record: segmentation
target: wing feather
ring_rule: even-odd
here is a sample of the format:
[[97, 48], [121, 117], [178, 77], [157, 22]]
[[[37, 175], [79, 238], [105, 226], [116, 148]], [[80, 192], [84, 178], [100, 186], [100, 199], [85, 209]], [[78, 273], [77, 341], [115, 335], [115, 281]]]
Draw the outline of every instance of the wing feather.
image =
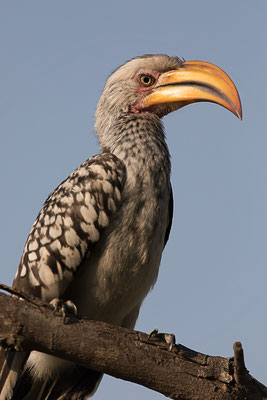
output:
[[[104, 153], [87, 160], [78, 168], [50, 194], [32, 227], [25, 245], [24, 251], [12, 286], [21, 291], [48, 301], [56, 297], [61, 297], [74, 276], [84, 258], [89, 255], [92, 248], [99, 239], [102, 233], [109, 224], [110, 217], [117, 211], [120, 206], [122, 192], [126, 177], [125, 165], [114, 155], [109, 153]], [[1, 349], [0, 366], [0, 399], [22, 398], [22, 388], [26, 389], [25, 383], [29, 377], [26, 373], [19, 377], [28, 354], [12, 352]], [[29, 399], [35, 399], [37, 395], [31, 392], [40, 388], [33, 386], [29, 393]], [[78, 390], [81, 395], [88, 390], [88, 382]], [[97, 373], [97, 377], [92, 382], [92, 390], [102, 374]], [[58, 398], [55, 394], [48, 394], [46, 398], [53, 399]], [[57, 384], [52, 391], [58, 390], [62, 392], [63, 388], [57, 389]], [[11, 395], [15, 386], [14, 397]], [[66, 394], [66, 398], [72, 398], [71, 396]], [[22, 379], [22, 387], [19, 383]]]
[[120, 206], [122, 192], [126, 177], [125, 165], [114, 155], [110, 153], [103, 153], [87, 160], [79, 167], [51, 193], [35, 221], [28, 237], [13, 285], [17, 289], [48, 301], [56, 297], [61, 297], [83, 260], [90, 252], [95, 243], [100, 239], [102, 233], [109, 224], [110, 217], [115, 213]]

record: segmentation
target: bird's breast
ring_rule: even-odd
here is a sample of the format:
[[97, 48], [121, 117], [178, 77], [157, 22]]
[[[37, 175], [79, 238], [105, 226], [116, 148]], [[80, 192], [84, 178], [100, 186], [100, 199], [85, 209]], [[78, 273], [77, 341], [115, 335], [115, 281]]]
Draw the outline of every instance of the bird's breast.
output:
[[80, 312], [90, 318], [104, 321], [120, 325], [127, 314], [135, 307], [140, 304], [157, 279], [158, 271], [163, 249], [168, 216], [169, 186], [166, 181], [161, 189], [156, 185], [148, 182], [148, 178], [138, 181], [135, 176], [135, 185], [132, 181], [131, 172], [127, 178], [120, 209], [111, 219], [110, 224], [80, 270], [80, 274], [75, 281], [79, 294], [86, 292], [86, 296], [76, 296], [75, 302]]

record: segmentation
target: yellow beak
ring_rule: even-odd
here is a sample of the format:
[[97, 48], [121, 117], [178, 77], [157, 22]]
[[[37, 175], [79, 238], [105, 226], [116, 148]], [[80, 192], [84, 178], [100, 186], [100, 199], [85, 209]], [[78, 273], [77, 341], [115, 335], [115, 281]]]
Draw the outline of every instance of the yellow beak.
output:
[[242, 119], [242, 108], [238, 92], [233, 82], [225, 72], [213, 64], [207, 62], [197, 61], [182, 62], [179, 69], [170, 71], [162, 74], [159, 78], [158, 83], [152, 92], [144, 98], [144, 105], [149, 107], [156, 104], [175, 103], [181, 104], [179, 108], [194, 102], [207, 101], [216, 103], [226, 108], [232, 112], [240, 119]]

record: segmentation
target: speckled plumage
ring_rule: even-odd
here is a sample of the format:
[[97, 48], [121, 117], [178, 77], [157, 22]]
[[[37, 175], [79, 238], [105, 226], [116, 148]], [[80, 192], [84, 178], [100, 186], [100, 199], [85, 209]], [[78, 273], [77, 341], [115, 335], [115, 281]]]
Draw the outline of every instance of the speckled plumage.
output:
[[[72, 173], [47, 199], [30, 232], [14, 282], [14, 287], [48, 301], [56, 297], [74, 301], [80, 315], [130, 328], [134, 327], [143, 300], [156, 281], [163, 248], [168, 238], [172, 216], [172, 196], [170, 180], [170, 160], [160, 116], [167, 112], [136, 114], [129, 112], [129, 105], [134, 99], [133, 84], [128, 75], [130, 70], [133, 76], [142, 65], [150, 68], [160, 64], [164, 71], [173, 68], [181, 62], [176, 58], [161, 55], [134, 59], [111, 75], [100, 99], [96, 114], [96, 128], [101, 148], [101, 154], [90, 158]], [[13, 382], [1, 379], [3, 388], [0, 400], [20, 398], [22, 388], [30, 391], [24, 399], [30, 400], [37, 399], [37, 393], [43, 393], [38, 400], [83, 399], [93, 391], [102, 375], [42, 353], [32, 352], [29, 357], [23, 375], [20, 368], [15, 366], [25, 354], [14, 354]], [[13, 397], [11, 393], [15, 386]]]
[[110, 217], [116, 212], [121, 200], [121, 194], [126, 177], [124, 164], [115, 156], [109, 153], [103, 153], [86, 161], [78, 168], [48, 197], [29, 234], [14, 282], [14, 287], [48, 301], [54, 298], [63, 296], [66, 289], [73, 279], [74, 275], [82, 261], [90, 256], [90, 252], [94, 243], [98, 241], [102, 232], [109, 224]]

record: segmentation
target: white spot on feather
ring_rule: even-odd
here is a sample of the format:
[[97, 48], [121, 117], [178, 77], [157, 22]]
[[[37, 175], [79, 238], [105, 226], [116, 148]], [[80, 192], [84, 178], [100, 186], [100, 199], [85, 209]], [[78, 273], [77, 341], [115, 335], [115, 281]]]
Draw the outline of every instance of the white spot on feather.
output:
[[49, 235], [54, 239], [58, 238], [59, 237], [62, 235], [62, 230], [60, 226], [59, 225], [55, 225], [49, 228]]
[[39, 238], [40, 234], [39, 236], [39, 231], [36, 229], [33, 233], [33, 237], [35, 238]]
[[65, 232], [65, 236], [66, 242], [69, 246], [75, 246], [79, 244], [80, 239], [76, 232], [73, 228], [71, 228]]
[[64, 225], [65, 227], [69, 227], [73, 226], [73, 221], [71, 217], [69, 216], [65, 216], [64, 219]]
[[24, 277], [26, 275], [27, 271], [27, 270], [25, 266], [26, 265], [23, 265], [21, 266], [20, 277]]
[[68, 180], [64, 182], [61, 186], [61, 188], [67, 189], [71, 189], [72, 187], [72, 182]]
[[79, 176], [84, 176], [88, 175], [88, 171], [85, 167], [81, 167], [80, 169], [79, 167]]
[[97, 164], [93, 164], [90, 166], [90, 170], [94, 173], [104, 177], [106, 174], [104, 170], [103, 166]]
[[98, 222], [100, 226], [105, 227], [107, 226], [109, 222], [109, 218], [108, 217], [104, 211], [100, 211], [99, 215]]
[[45, 225], [49, 225], [50, 223], [50, 219], [49, 215], [45, 215], [44, 218], [43, 222], [44, 222]]
[[40, 231], [41, 236], [46, 236], [47, 234], [47, 227], [42, 227]]
[[95, 197], [88, 192], [86, 192], [85, 195], [85, 202], [88, 206], [91, 205], [95, 205]]
[[76, 201], [78, 202], [82, 202], [84, 198], [83, 194], [81, 193], [83, 192], [78, 192], [80, 193], [76, 194]]
[[61, 215], [57, 215], [55, 222], [57, 225], [62, 225], [63, 220]]
[[112, 193], [113, 189], [113, 187], [110, 182], [106, 181], [104, 181], [103, 184], [103, 189], [105, 193]]
[[64, 279], [63, 278], [63, 274], [61, 265], [59, 261], [56, 261], [57, 268], [59, 277], [60, 280]]
[[53, 212], [56, 214], [60, 213], [61, 211], [62, 213], [62, 209], [55, 204], [53, 208]]
[[81, 239], [80, 244], [82, 255], [83, 256], [84, 256], [87, 249], [87, 242], [82, 240]]
[[42, 247], [41, 249], [40, 247], [40, 253], [41, 259], [42, 261], [46, 261], [49, 256], [50, 256], [50, 253], [46, 247]]
[[80, 209], [81, 214], [85, 222], [94, 222], [96, 220], [97, 216], [97, 214], [93, 206], [85, 207], [86, 206], [81, 206]]
[[75, 193], [77, 193], [81, 191], [81, 189], [79, 185], [75, 185], [74, 187], [73, 185], [72, 191]]
[[35, 252], [31, 252], [28, 254], [28, 258], [30, 262], [35, 261], [37, 258], [37, 254]]
[[38, 244], [37, 240], [33, 240], [32, 242], [31, 240], [28, 246], [29, 251], [33, 251], [37, 249], [38, 248]]
[[52, 224], [55, 222], [55, 217], [56, 219], [55, 215], [52, 215], [50, 218], [49, 223]]
[[33, 273], [32, 269], [30, 269], [29, 272], [29, 279], [32, 286], [39, 286], [40, 284], [40, 283], [36, 278]]
[[95, 242], [99, 240], [100, 235], [98, 231], [93, 224], [86, 224], [82, 222], [81, 225], [82, 230], [89, 235], [89, 239], [93, 242]]
[[52, 251], [59, 250], [61, 248], [61, 244], [59, 240], [57, 239], [58, 240], [54, 240], [50, 245], [50, 247]]
[[[68, 267], [73, 269], [76, 270], [77, 266], [80, 264], [81, 260], [80, 254], [77, 248], [69, 249], [71, 248], [65, 249], [67, 250], [66, 252], [64, 262], [67, 266]], [[61, 253], [62, 255], [62, 250]]]
[[61, 202], [65, 205], [70, 206], [72, 205], [74, 201], [72, 196], [64, 196], [61, 198]]
[[44, 245], [50, 242], [51, 240], [49, 237], [45, 236], [41, 238], [40, 241], [41, 244]]
[[53, 285], [58, 279], [58, 275], [53, 273], [49, 266], [45, 264], [41, 264], [40, 268], [39, 269], [39, 276], [42, 281], [46, 286]]

